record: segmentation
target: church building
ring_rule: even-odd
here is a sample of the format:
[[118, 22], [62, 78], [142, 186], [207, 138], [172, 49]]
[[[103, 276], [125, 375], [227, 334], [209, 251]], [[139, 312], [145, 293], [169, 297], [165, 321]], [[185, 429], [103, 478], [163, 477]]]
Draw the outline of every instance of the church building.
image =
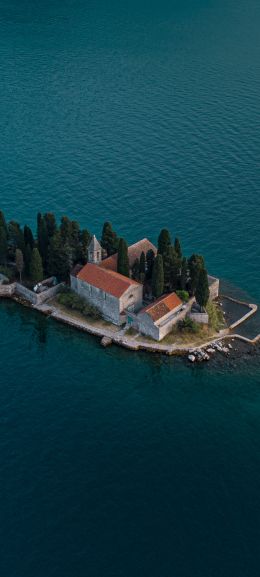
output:
[[113, 270], [102, 268], [100, 265], [102, 258], [102, 248], [95, 236], [93, 236], [88, 247], [88, 263], [77, 272], [71, 273], [71, 288], [78, 294], [101, 312], [103, 318], [117, 325], [125, 324], [127, 311], [137, 312], [142, 307], [143, 295], [143, 286], [134, 280], [120, 274]]

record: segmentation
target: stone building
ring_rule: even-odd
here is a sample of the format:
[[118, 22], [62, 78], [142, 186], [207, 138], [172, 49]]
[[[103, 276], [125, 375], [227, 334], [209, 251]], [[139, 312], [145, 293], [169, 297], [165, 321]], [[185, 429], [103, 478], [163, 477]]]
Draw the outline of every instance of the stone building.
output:
[[[84, 299], [99, 310], [105, 319], [115, 324], [120, 325], [126, 322], [126, 311], [137, 311], [142, 307], [143, 289], [142, 285], [133, 280], [114, 271], [104, 269], [96, 264], [88, 263], [78, 272], [71, 273], [71, 288]], [[93, 249], [93, 258], [98, 258], [98, 251], [97, 244], [92, 243], [96, 253], [95, 257]]]
[[[146, 255], [149, 250], [153, 250], [156, 257], [157, 253], [157, 247], [146, 238], [143, 239], [128, 247], [128, 251], [129, 265], [131, 269], [136, 259], [140, 259], [142, 252]], [[116, 271], [117, 269], [117, 254], [115, 254], [105, 259], [104, 259], [100, 265], [103, 268]]]
[[90, 243], [88, 246], [88, 262], [91, 263], [96, 264], [100, 264], [102, 259], [102, 248], [100, 244], [95, 235], [93, 235], [91, 239]]
[[151, 337], [157, 341], [162, 339], [171, 331], [174, 324], [186, 315], [187, 311], [179, 297], [174, 292], [163, 296], [147, 306], [143, 308], [136, 314], [128, 311], [127, 318], [128, 324], [144, 335]]

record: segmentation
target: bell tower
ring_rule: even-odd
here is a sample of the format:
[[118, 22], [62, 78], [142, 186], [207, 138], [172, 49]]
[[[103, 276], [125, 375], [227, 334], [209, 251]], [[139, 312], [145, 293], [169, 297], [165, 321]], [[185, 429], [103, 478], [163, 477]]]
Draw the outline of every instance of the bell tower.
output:
[[94, 264], [98, 264], [101, 262], [102, 258], [102, 248], [95, 235], [93, 235], [91, 239], [90, 243], [88, 247], [88, 262]]

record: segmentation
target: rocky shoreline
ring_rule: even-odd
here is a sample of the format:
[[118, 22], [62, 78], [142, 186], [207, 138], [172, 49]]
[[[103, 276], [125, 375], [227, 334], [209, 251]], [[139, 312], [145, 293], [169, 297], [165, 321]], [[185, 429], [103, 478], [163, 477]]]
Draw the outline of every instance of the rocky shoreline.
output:
[[[187, 344], [183, 345], [171, 344], [165, 344], [158, 342], [148, 342], [139, 335], [132, 336], [126, 334], [124, 329], [116, 331], [108, 326], [99, 326], [89, 322], [81, 318], [76, 318], [47, 302], [40, 304], [33, 304], [21, 296], [14, 293], [11, 295], [0, 295], [3, 298], [8, 298], [26, 307], [37, 311], [57, 321], [100, 338], [102, 346], [108, 346], [114, 344], [133, 351], [144, 351], [156, 354], [162, 354], [170, 356], [183, 356], [192, 364], [207, 362], [214, 358], [231, 359], [241, 357], [241, 355], [254, 355], [259, 354], [260, 347], [257, 345], [260, 341], [260, 335], [253, 339], [248, 338], [238, 334], [233, 334], [229, 329], [225, 329], [208, 341], [199, 345]], [[251, 309], [251, 314], [255, 313], [257, 309], [257, 305], [249, 305], [243, 302]], [[244, 316], [248, 319], [248, 313]], [[235, 324], [241, 324], [241, 318], [240, 322]]]

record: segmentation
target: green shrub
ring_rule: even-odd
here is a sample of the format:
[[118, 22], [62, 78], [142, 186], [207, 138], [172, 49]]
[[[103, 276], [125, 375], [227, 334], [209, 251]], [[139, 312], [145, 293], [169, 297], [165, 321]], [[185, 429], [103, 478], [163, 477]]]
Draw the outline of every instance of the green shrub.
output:
[[189, 298], [189, 293], [187, 291], [183, 290], [177, 290], [176, 293], [179, 298], [184, 302], [188, 302]]
[[179, 320], [178, 326], [179, 330], [183, 332], [191, 333], [195, 334], [199, 332], [201, 327], [200, 326], [199, 324], [194, 321], [189, 317], [186, 317], [186, 318], [180, 321]]
[[221, 330], [225, 325], [225, 321], [222, 310], [220, 309], [219, 305], [215, 302], [209, 301], [206, 307], [207, 312], [209, 316], [209, 326], [213, 329], [217, 331]]
[[58, 294], [57, 299], [60, 304], [68, 308], [79, 312], [85, 316], [97, 320], [101, 315], [97, 308], [88, 303], [87, 301], [71, 291], [67, 289]]
[[10, 280], [8, 281], [13, 281], [15, 278], [15, 271], [14, 267], [10, 267], [2, 265], [1, 267], [0, 265], [0, 273], [7, 277]]

